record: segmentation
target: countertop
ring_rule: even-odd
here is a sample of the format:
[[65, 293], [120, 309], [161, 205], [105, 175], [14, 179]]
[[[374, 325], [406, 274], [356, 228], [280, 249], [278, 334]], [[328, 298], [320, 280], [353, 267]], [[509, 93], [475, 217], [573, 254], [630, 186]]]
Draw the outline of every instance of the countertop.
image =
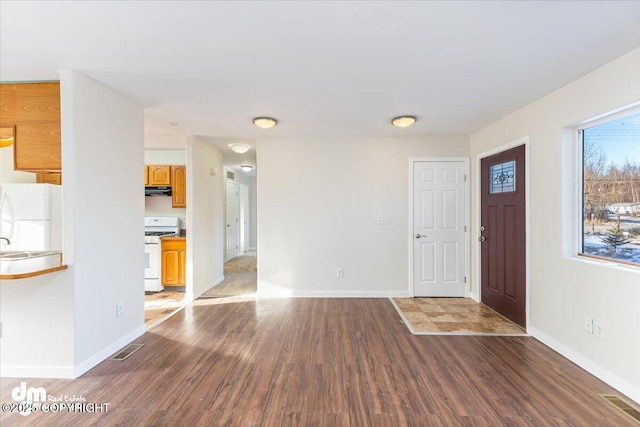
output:
[[[12, 251], [15, 252], [4, 253], [4, 256], [0, 258], [0, 280], [9, 280], [29, 278], [67, 269], [67, 265], [63, 264], [63, 257], [61, 251]], [[12, 255], [22, 255], [26, 255], [17, 257]]]

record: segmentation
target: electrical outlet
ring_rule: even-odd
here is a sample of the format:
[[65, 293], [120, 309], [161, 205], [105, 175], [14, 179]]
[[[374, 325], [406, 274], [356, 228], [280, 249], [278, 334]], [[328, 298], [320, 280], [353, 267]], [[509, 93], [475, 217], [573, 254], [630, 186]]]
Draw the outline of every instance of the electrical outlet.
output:
[[118, 303], [117, 305], [116, 303], [116, 317], [121, 317], [123, 314], [123, 308], [124, 308], [122, 303]]
[[337, 268], [336, 272], [336, 276], [339, 278], [343, 278], [344, 277], [344, 273], [343, 268]]
[[594, 333], [593, 328], [593, 319], [586, 317], [584, 319], [584, 330], [590, 334], [592, 334]]
[[594, 335], [599, 338], [604, 340], [604, 326], [602, 323], [598, 322], [594, 322]]

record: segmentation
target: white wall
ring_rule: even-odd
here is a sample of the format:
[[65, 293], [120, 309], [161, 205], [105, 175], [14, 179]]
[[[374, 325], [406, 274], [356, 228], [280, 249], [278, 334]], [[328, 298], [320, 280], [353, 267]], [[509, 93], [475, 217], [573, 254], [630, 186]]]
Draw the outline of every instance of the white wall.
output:
[[14, 153], [14, 147], [12, 144], [11, 146], [0, 148], [0, 183], [36, 183], [36, 175], [35, 173], [19, 171], [14, 170], [14, 161], [13, 157]]
[[[65, 230], [65, 238], [71, 239], [74, 249], [65, 253], [68, 262], [73, 265], [75, 297], [75, 341], [74, 362], [77, 373], [81, 373], [98, 363], [132, 339], [144, 333], [144, 200], [141, 187], [130, 184], [143, 182], [144, 153], [143, 148], [143, 109], [114, 91], [74, 71], [61, 71], [61, 97], [65, 220], [71, 218], [73, 222]], [[116, 317], [116, 303], [124, 304], [124, 316]]]
[[[194, 136], [188, 138], [187, 145], [187, 220], [189, 226], [189, 232], [187, 240], [187, 274], [186, 299], [196, 298], [205, 291], [223, 280], [224, 240], [224, 184], [223, 157], [221, 151], [213, 145], [214, 138]], [[210, 168], [215, 168], [218, 172], [214, 175], [210, 174]]]
[[[313, 138], [257, 141], [257, 157], [260, 167], [257, 183], [258, 222], [258, 291], [265, 294], [274, 293], [309, 296], [364, 296], [408, 295], [408, 249], [409, 157], [467, 157], [469, 152], [468, 137], [431, 136], [426, 137], [375, 138], [371, 137], [332, 139]], [[377, 216], [390, 216], [390, 225], [377, 226]], [[344, 268], [344, 278], [336, 278], [336, 268]]]
[[[186, 208], [172, 208], [172, 198], [160, 196], [157, 197], [145, 197], [145, 216], [176, 216], [180, 218], [180, 225], [182, 229], [187, 229], [186, 218]], [[144, 153], [145, 164], [169, 165], [186, 165], [186, 150], [182, 149], [177, 150], [167, 149], [162, 149], [152, 150], [146, 149]]]
[[[638, 269], [617, 267], [576, 257], [576, 225], [581, 213], [574, 208], [578, 195], [573, 133], [562, 129], [574, 127], [577, 123], [640, 101], [640, 48], [585, 76], [493, 124], [471, 136], [472, 177], [476, 176], [476, 155], [524, 136], [530, 136], [531, 192], [530, 236], [531, 252], [530, 286], [531, 294], [531, 333], [640, 403], [640, 333], [636, 330], [640, 323], [640, 312], [637, 307], [640, 296], [640, 273]], [[605, 325], [605, 339], [601, 340], [583, 330], [583, 317], [591, 317]], [[477, 266], [479, 253], [475, 244], [471, 262]], [[476, 293], [479, 285], [477, 278], [473, 282]], [[477, 197], [473, 190], [472, 208]], [[477, 230], [472, 230], [472, 236], [477, 235]]]
[[186, 165], [186, 149], [146, 149], [144, 152], [144, 158], [145, 164], [170, 165]]
[[68, 270], [37, 277], [15, 280], [3, 280], [0, 286], [0, 321], [2, 325], [2, 336], [0, 340], [0, 377], [11, 377], [70, 378], [74, 376], [74, 309], [73, 266]]

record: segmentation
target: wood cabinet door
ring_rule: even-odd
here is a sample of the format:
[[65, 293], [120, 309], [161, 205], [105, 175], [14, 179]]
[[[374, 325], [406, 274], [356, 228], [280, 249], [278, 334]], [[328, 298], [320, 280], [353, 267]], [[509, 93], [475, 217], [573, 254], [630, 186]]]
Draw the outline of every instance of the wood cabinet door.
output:
[[184, 286], [186, 282], [186, 239], [178, 237], [168, 237], [162, 239], [162, 284], [165, 286]]
[[60, 82], [43, 82], [41, 83], [0, 83], [0, 127], [15, 127], [14, 136], [14, 169], [33, 172], [46, 171], [61, 172], [61, 131], [60, 108]]
[[144, 168], [144, 185], [147, 186], [149, 185], [149, 166], [145, 165]]
[[36, 183], [47, 183], [57, 185], [61, 185], [62, 183], [62, 178], [61, 173], [37, 173], [36, 176]]
[[171, 186], [171, 175], [170, 166], [154, 165], [149, 165], [148, 176], [148, 186]]
[[179, 285], [179, 281], [180, 277], [179, 272], [179, 251], [173, 250], [168, 251], [162, 251], [162, 284], [165, 285], [171, 286], [171, 285], [175, 286]]
[[186, 166], [171, 166], [172, 198], [172, 208], [182, 208], [186, 207]]

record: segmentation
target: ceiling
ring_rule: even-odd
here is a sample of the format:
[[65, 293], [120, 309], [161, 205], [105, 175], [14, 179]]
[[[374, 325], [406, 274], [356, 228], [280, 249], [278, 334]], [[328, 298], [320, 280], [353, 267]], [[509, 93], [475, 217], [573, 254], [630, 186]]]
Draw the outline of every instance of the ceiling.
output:
[[[183, 148], [187, 135], [206, 135], [224, 141], [287, 137], [380, 136], [440, 134], [469, 134], [639, 46], [640, 42], [640, 2], [592, 1], [439, 2], [435, 1], [215, 1], [170, 1], [14, 2], [0, 1], [0, 81], [57, 80], [59, 69], [74, 69], [104, 84], [144, 106], [146, 147]], [[419, 121], [411, 128], [399, 129], [388, 124], [392, 117], [405, 114], [417, 115]], [[271, 130], [258, 129], [250, 122], [255, 115], [277, 117], [279, 125]]]

